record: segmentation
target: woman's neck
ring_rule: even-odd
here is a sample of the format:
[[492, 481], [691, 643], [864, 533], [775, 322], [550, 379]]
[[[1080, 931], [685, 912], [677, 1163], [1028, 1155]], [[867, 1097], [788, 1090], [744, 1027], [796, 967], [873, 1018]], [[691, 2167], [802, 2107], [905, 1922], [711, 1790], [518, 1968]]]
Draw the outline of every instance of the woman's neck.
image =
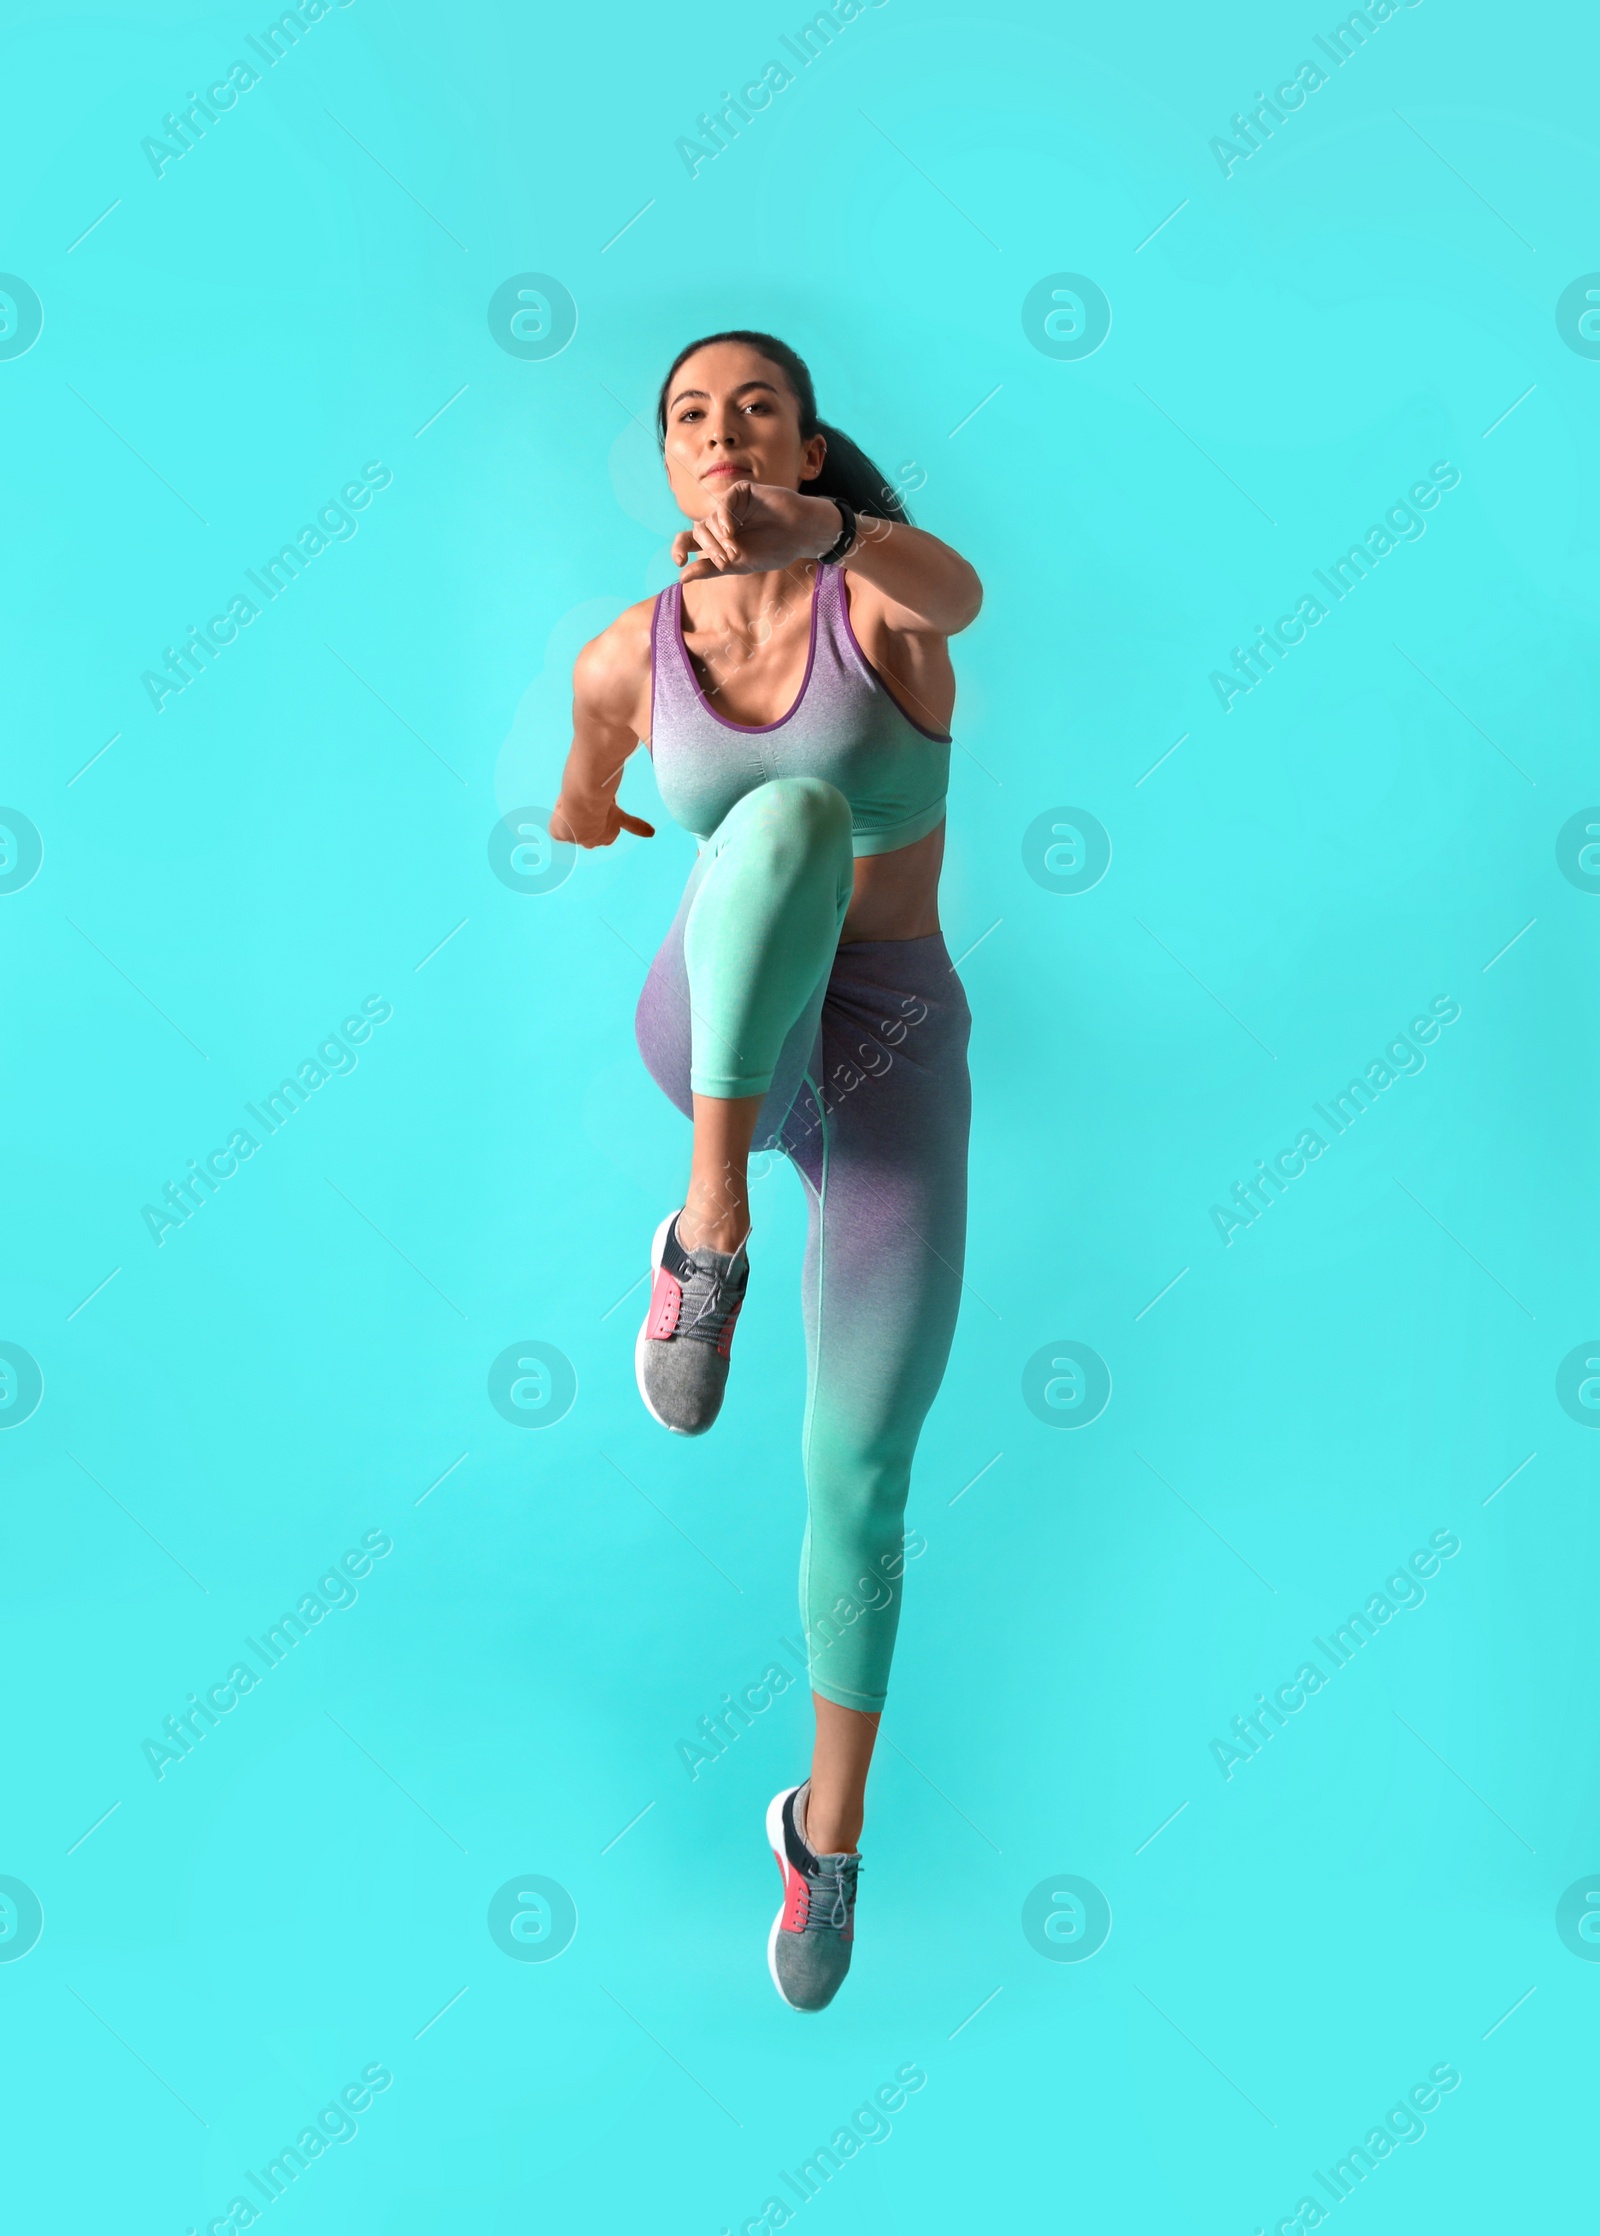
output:
[[722, 629], [747, 640], [759, 639], [764, 627], [774, 629], [796, 604], [809, 608], [818, 562], [805, 560], [784, 568], [759, 573], [699, 578], [684, 585], [686, 615], [692, 609], [695, 630]]

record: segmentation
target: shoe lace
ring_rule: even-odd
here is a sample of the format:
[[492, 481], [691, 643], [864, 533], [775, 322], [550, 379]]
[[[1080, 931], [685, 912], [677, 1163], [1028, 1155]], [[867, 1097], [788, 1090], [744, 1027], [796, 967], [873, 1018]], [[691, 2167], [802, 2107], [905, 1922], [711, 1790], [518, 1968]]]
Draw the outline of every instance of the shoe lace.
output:
[[677, 1332], [680, 1336], [716, 1345], [721, 1344], [730, 1323], [742, 1302], [743, 1286], [732, 1279], [732, 1275], [722, 1275], [713, 1270], [697, 1267], [685, 1293], [685, 1307], [694, 1298], [694, 1313], [681, 1316]]
[[841, 1929], [849, 1922], [850, 1908], [855, 1899], [861, 1860], [857, 1855], [821, 1859], [816, 1869], [808, 1873], [808, 1901], [806, 1930], [821, 1928]]

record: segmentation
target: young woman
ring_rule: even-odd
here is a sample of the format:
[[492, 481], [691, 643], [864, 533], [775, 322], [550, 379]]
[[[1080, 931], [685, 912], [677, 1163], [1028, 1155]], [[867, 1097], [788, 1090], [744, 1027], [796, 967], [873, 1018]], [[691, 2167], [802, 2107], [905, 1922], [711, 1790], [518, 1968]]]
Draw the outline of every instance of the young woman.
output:
[[646, 978], [635, 1026], [647, 1068], [695, 1129], [686, 1201], [655, 1233], [650, 1304], [636, 1344], [636, 1381], [649, 1412], [670, 1431], [698, 1436], [717, 1418], [748, 1275], [747, 1161], [753, 1149], [782, 1148], [803, 1176], [810, 1217], [802, 1290], [809, 1370], [802, 1453], [810, 1507], [800, 1581], [817, 1728], [810, 1778], [776, 1797], [766, 1819], [785, 1894], [768, 1940], [769, 1970], [786, 2003], [811, 2012], [830, 2002], [850, 1962], [865, 1787], [898, 1623], [908, 1477], [922, 1422], [941, 1382], [957, 1317], [965, 1239], [969, 1012], [937, 919], [954, 681], [946, 640], [976, 617], [982, 589], [966, 560], [909, 522], [898, 498], [855, 444], [818, 420], [811, 376], [793, 350], [769, 335], [738, 330], [691, 343], [662, 385], [657, 419], [671, 491], [692, 526], [673, 541], [679, 581], [627, 611], [579, 654], [574, 677], [574, 740], [552, 821], [556, 836], [590, 848], [654, 829], [616, 804], [623, 764], [639, 742], [649, 743], [662, 801], [701, 844], [676, 917]]

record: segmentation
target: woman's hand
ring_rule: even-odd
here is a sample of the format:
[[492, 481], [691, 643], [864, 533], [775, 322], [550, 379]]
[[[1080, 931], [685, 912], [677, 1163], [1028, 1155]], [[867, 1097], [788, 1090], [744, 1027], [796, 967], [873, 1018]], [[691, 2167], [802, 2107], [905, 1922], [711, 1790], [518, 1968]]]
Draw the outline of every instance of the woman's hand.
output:
[[589, 849], [611, 845], [623, 830], [646, 837], [655, 835], [653, 826], [621, 809], [613, 796], [571, 792], [564, 787], [550, 815], [550, 835], [556, 840]]
[[685, 582], [717, 575], [764, 572], [787, 567], [800, 560], [817, 558], [838, 540], [843, 519], [835, 502], [776, 485], [743, 480], [731, 483], [709, 513], [689, 530], [680, 531], [673, 541], [673, 558]]

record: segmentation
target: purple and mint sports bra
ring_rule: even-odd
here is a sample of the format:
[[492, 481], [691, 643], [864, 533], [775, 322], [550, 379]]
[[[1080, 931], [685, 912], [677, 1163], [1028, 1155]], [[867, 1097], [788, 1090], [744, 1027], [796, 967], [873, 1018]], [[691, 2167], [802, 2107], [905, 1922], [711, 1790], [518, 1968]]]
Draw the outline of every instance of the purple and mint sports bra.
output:
[[677, 823], [706, 841], [739, 799], [762, 782], [785, 776], [816, 776], [835, 784], [851, 805], [853, 855], [876, 855], [907, 846], [936, 827], [945, 815], [951, 738], [917, 724], [900, 708], [861, 651], [850, 623], [842, 568], [819, 563], [812, 593], [810, 649], [801, 691], [787, 714], [769, 725], [747, 726], [731, 723], [713, 709], [699, 683], [682, 636], [682, 584], [673, 582], [657, 598], [652, 621], [652, 755], [660, 798]]

